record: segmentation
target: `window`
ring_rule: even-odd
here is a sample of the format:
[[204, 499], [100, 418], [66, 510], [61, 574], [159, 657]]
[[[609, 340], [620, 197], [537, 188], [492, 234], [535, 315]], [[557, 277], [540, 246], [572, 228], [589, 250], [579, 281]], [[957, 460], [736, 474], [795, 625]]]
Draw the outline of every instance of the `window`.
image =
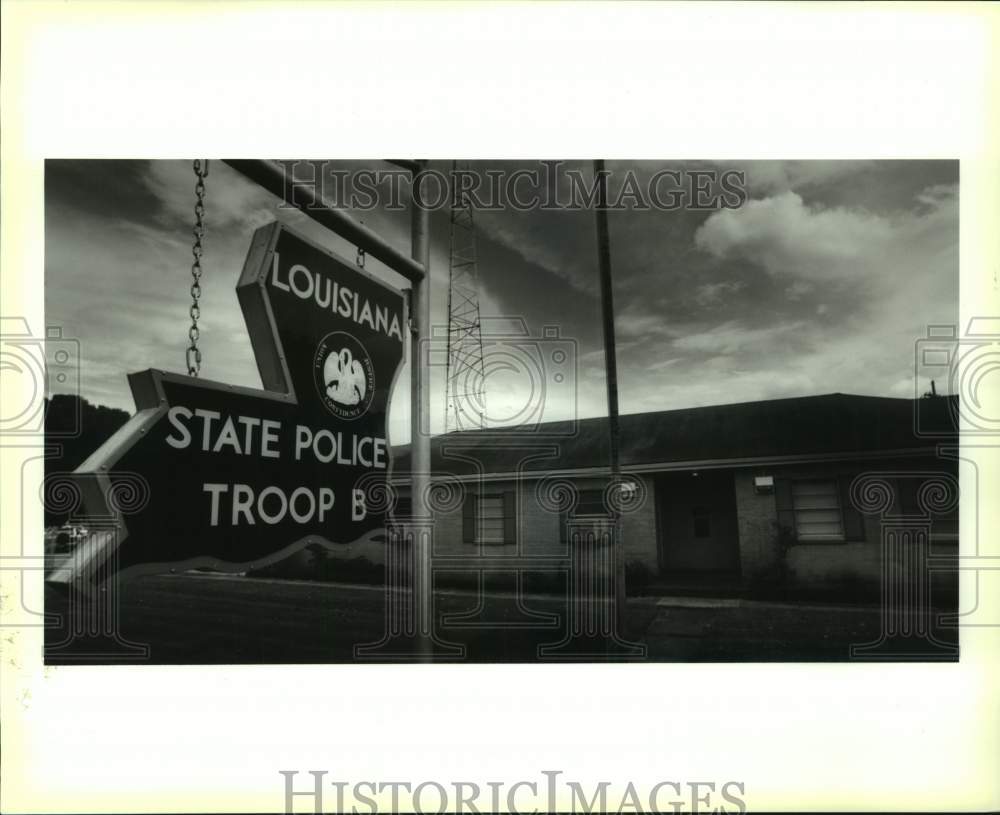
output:
[[603, 517], [608, 517], [608, 510], [604, 503], [603, 494], [603, 490], [581, 490], [578, 501], [573, 513], [573, 518]]
[[494, 496], [480, 496], [478, 502], [479, 528], [478, 542], [502, 544], [505, 540], [505, 526], [504, 503], [502, 494]]
[[841, 509], [838, 482], [834, 480], [814, 480], [792, 482], [792, 498], [796, 535], [800, 541], [822, 540], [835, 541], [845, 541], [843, 518]]
[[577, 522], [575, 528], [580, 529], [579, 522], [585, 522], [589, 521], [599, 526], [601, 521], [609, 518], [609, 512], [604, 502], [604, 492], [600, 489], [584, 489], [579, 491], [578, 500], [571, 513], [564, 511], [559, 515], [559, 533], [560, 543], [564, 544], [568, 543], [568, 528], [570, 520]]
[[503, 490], [479, 495], [467, 492], [463, 509], [463, 541], [467, 543], [486, 544], [512, 544], [516, 542], [515, 505], [515, 494], [513, 490]]
[[783, 476], [775, 478], [775, 505], [781, 537], [786, 544], [809, 543], [865, 542], [868, 536], [865, 518], [851, 502], [850, 486], [855, 475], [849, 471], [823, 477], [788, 478]]

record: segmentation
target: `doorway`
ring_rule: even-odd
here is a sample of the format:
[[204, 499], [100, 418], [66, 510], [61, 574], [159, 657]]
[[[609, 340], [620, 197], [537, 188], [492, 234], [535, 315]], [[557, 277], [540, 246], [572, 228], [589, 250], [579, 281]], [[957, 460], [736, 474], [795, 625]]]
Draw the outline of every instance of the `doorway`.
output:
[[667, 578], [689, 575], [731, 575], [739, 572], [739, 539], [733, 473], [722, 469], [661, 475], [656, 485], [659, 520], [659, 547], [661, 574]]

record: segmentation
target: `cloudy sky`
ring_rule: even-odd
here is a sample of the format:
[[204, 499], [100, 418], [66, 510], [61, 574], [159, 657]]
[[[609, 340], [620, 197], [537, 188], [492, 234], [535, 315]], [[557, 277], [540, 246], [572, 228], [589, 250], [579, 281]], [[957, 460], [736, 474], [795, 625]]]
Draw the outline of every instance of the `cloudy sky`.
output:
[[[621, 410], [625, 413], [833, 392], [909, 397], [914, 393], [914, 344], [931, 324], [956, 322], [958, 305], [958, 163], [941, 161], [611, 162], [610, 195], [628, 168], [645, 180], [661, 169], [744, 170], [749, 198], [740, 209], [611, 212], [609, 216], [619, 359]], [[182, 372], [187, 337], [194, 176], [189, 161], [48, 161], [46, 168], [46, 320], [80, 342], [82, 395], [92, 402], [133, 410], [125, 373], [152, 367]], [[508, 209], [476, 214], [484, 334], [518, 316], [535, 337], [550, 325], [571, 342], [578, 364], [577, 380], [546, 392], [545, 419], [602, 415], [606, 407], [593, 212], [578, 210], [520, 212]], [[294, 210], [276, 208], [279, 201], [214, 160], [207, 183], [202, 322], [203, 377], [257, 388], [261, 385], [234, 289], [254, 228], [277, 217], [350, 259], [355, 250]], [[449, 224], [447, 210], [432, 213], [432, 321], [446, 323]], [[409, 249], [409, 214], [374, 210], [354, 214], [404, 251]], [[516, 377], [500, 374], [488, 381], [488, 407], [500, 422], [524, 402]], [[392, 403], [389, 432], [395, 443], [408, 439], [408, 369], [403, 369]], [[443, 371], [436, 371], [432, 379], [432, 428], [443, 427]], [[474, 162], [473, 170], [537, 168], [532, 162]], [[403, 280], [370, 259], [366, 268], [400, 287]], [[588, 163], [566, 162], [565, 167], [588, 170]]]

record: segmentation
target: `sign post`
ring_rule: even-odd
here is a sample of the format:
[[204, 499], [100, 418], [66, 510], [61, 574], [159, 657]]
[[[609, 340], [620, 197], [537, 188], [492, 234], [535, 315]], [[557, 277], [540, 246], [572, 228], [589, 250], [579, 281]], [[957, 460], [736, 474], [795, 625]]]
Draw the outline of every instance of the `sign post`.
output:
[[[432, 522], [429, 504], [431, 464], [430, 429], [424, 422], [429, 422], [430, 408], [429, 366], [424, 363], [423, 355], [427, 353], [426, 339], [430, 337], [430, 313], [429, 276], [425, 275], [424, 280], [413, 281], [411, 296], [411, 315], [412, 325], [410, 362], [411, 368], [411, 487], [412, 511], [416, 520]], [[432, 536], [416, 536], [414, 584], [413, 588], [418, 606], [419, 658], [429, 660], [432, 654], [433, 628], [433, 613]], [[419, 171], [414, 174], [411, 207], [411, 244], [412, 258], [425, 270], [429, 269], [430, 249], [430, 210], [424, 206], [421, 196]], [[421, 162], [418, 168], [423, 169], [425, 163]]]

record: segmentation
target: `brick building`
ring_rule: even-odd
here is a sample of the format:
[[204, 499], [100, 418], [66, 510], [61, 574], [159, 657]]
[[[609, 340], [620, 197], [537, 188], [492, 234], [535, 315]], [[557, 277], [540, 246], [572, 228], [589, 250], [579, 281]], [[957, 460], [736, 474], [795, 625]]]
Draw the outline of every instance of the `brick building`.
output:
[[[958, 540], [957, 465], [943, 450], [957, 443], [954, 396], [913, 400], [836, 394], [626, 415], [621, 417], [621, 463], [627, 482], [622, 525], [627, 563], [669, 584], [714, 590], [723, 585], [750, 589], [779, 585], [808, 593], [872, 594], [883, 573], [883, 527], [888, 522], [912, 531], [926, 528], [928, 553], [945, 557], [955, 554]], [[454, 433], [433, 439], [435, 555], [497, 562], [504, 558], [570, 559], [571, 529], [607, 515], [607, 421], [600, 418], [516, 428]], [[408, 512], [408, 448], [393, 449], [400, 515]], [[907, 559], [906, 548], [888, 557]]]

